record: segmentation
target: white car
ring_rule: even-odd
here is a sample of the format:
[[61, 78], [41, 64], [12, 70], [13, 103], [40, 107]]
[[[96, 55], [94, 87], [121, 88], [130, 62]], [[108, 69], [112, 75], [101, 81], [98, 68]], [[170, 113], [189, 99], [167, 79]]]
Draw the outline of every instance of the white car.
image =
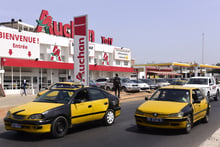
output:
[[142, 82], [144, 81], [138, 80], [131, 80], [132, 82], [137, 83], [140, 91], [146, 91], [150, 89], [150, 86], [146, 83]]

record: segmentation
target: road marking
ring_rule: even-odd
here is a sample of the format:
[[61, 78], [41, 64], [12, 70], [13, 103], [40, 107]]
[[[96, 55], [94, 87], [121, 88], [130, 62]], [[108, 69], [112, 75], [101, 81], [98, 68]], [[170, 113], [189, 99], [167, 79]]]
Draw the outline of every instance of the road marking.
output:
[[215, 130], [215, 134], [214, 132], [211, 137], [210, 137], [199, 146], [200, 147], [219, 147], [220, 145], [220, 127], [216, 132]]

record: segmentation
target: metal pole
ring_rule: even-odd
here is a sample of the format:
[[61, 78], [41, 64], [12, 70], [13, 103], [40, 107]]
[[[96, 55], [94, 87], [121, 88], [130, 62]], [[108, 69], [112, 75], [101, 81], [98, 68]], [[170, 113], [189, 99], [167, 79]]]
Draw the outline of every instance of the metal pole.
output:
[[204, 64], [204, 33], [202, 33], [202, 64]]

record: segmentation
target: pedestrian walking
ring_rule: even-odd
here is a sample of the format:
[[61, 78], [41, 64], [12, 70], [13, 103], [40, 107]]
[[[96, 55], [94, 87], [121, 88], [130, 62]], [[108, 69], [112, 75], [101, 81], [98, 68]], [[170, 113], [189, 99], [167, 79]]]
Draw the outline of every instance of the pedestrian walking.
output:
[[115, 96], [119, 96], [117, 97], [120, 98], [120, 91], [121, 83], [120, 78], [117, 73], [116, 75], [115, 73], [115, 76], [113, 80], [113, 84], [115, 92]]
[[27, 95], [26, 92], [26, 86], [27, 84], [25, 79], [22, 84], [23, 93], [21, 94], [22, 96], [25, 95], [26, 96]]
[[73, 79], [72, 81], [71, 76], [68, 76], [68, 80], [66, 81], [71, 82], [73, 82]]

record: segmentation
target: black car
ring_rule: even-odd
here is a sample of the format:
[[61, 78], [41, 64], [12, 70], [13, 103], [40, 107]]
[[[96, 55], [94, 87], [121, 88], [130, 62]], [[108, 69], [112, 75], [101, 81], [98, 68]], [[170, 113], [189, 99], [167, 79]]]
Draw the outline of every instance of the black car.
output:
[[113, 95], [99, 88], [90, 87], [78, 88], [56, 88], [48, 91], [39, 97], [32, 102], [10, 109], [4, 119], [5, 125], [6, 130], [13, 130], [21, 132], [38, 133], [50, 133], [54, 137], [63, 137], [67, 133], [68, 129], [78, 124], [87, 123], [87, 122], [100, 120], [106, 125], [112, 125], [114, 122], [116, 117], [120, 115], [120, 109], [119, 99]]

